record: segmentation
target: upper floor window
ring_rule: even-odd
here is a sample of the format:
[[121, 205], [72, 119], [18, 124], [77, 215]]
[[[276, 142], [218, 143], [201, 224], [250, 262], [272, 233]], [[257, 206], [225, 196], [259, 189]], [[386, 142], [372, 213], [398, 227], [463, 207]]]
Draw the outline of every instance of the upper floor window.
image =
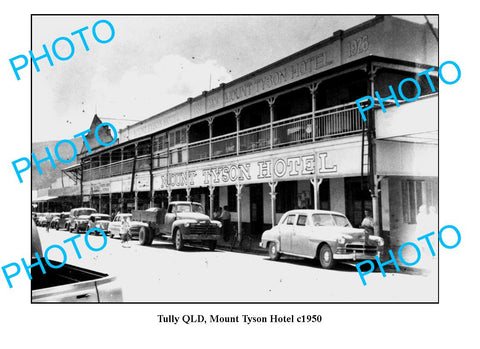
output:
[[186, 143], [186, 128], [184, 127], [169, 132], [169, 137], [170, 147], [176, 147], [174, 146], [182, 145]]
[[160, 134], [153, 137], [153, 152], [159, 152], [167, 149], [168, 147], [168, 141], [167, 136], [164, 132], [163, 134]]

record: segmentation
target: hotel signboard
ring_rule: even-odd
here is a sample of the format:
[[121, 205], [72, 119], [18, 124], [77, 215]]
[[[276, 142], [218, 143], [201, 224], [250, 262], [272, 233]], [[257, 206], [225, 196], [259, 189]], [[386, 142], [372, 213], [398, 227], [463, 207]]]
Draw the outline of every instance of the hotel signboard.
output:
[[238, 184], [263, 183], [275, 181], [300, 180], [313, 178], [315, 174], [319, 177], [327, 178], [359, 175], [361, 163], [361, 148], [360, 143], [355, 142], [353, 147], [350, 143], [347, 147], [333, 148], [328, 148], [324, 151], [309, 150], [284, 152], [268, 157], [245, 157], [221, 161], [172, 168], [154, 173], [153, 190], [161, 190], [216, 186], [225, 186]]

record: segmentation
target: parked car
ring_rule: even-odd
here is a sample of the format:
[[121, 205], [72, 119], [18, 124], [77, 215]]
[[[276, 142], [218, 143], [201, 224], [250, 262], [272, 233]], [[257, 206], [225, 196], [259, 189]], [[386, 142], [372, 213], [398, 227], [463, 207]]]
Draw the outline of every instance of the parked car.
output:
[[52, 219], [50, 223], [50, 228], [55, 228], [58, 224], [59, 219], [60, 217], [60, 213], [51, 213], [52, 217]]
[[59, 217], [54, 227], [56, 230], [63, 229], [67, 229], [68, 231], [69, 214], [70, 216], [69, 212], [62, 212]]
[[78, 234], [78, 233], [85, 232], [88, 230], [90, 219], [90, 215], [79, 215], [74, 221], [74, 226], [73, 231]]
[[91, 214], [96, 213], [97, 213], [96, 209], [90, 208], [75, 208], [70, 211], [69, 216], [69, 217], [66, 228], [71, 232], [77, 230], [76, 224], [78, 223], [78, 218], [83, 215], [84, 216], [88, 216], [87, 218], [87, 222], [86, 222], [88, 225], [88, 219]]
[[371, 235], [364, 229], [353, 228], [347, 218], [341, 213], [330, 211], [305, 209], [288, 211], [282, 217], [278, 225], [263, 233], [260, 246], [268, 249], [271, 260], [277, 260], [284, 254], [315, 259], [319, 259], [322, 268], [330, 269], [334, 267], [337, 261], [353, 261], [369, 259], [373, 259], [382, 252], [384, 242], [381, 237]]
[[[109, 224], [111, 221], [111, 216], [107, 214], [97, 213], [95, 213], [91, 215], [90, 214], [88, 226], [87, 230], [88, 230], [92, 228], [99, 228], [103, 230], [108, 237], [109, 232], [108, 229]], [[94, 235], [98, 235], [97, 233]]]
[[[41, 260], [41, 264], [45, 266], [46, 273], [43, 273], [41, 268], [31, 268], [32, 277], [31, 286], [33, 303], [54, 302], [123, 302], [122, 290], [115, 277], [107, 274], [67, 264], [55, 269], [50, 267], [47, 263], [43, 255], [43, 250], [37, 228], [34, 222], [32, 222], [32, 264], [37, 263], [35, 252], [37, 252]], [[49, 262], [60, 266], [60, 262], [49, 259]]]
[[124, 216], [129, 225], [129, 231], [132, 237], [138, 237], [140, 228], [144, 225], [140, 222], [134, 221], [132, 219], [132, 214], [128, 213], [120, 213], [115, 216], [115, 218], [109, 223], [108, 228], [110, 238], [115, 238], [116, 236], [120, 237], [121, 221]]
[[32, 212], [32, 219], [34, 223], [38, 226], [38, 223], [39, 213], [35, 212]]
[[47, 222], [46, 213], [38, 213], [37, 218], [38, 226], [43, 227], [45, 227]]

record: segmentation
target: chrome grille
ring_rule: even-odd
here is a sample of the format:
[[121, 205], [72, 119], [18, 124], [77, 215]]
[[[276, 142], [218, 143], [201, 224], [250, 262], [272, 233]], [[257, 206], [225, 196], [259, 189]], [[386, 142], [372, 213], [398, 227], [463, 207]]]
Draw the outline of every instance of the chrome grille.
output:
[[206, 224], [191, 224], [190, 227], [190, 232], [196, 234], [216, 234], [217, 232], [217, 227], [216, 225]]
[[375, 255], [377, 252], [377, 246], [361, 244], [362, 243], [347, 243], [345, 247], [346, 251], [346, 253], [354, 253], [352, 252], [358, 253], [362, 253]]

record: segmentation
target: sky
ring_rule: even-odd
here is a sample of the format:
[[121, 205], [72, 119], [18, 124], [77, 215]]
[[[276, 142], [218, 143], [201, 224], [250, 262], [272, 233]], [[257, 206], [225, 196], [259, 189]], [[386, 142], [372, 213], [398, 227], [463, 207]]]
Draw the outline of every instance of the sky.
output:
[[[32, 52], [40, 57], [43, 43], [51, 50], [53, 41], [59, 37], [67, 37], [74, 43], [75, 51], [71, 59], [61, 61], [53, 57], [53, 67], [44, 59], [38, 61], [40, 72], [32, 71], [32, 142], [68, 139], [88, 128], [95, 112], [102, 121], [110, 122], [118, 129], [150, 117], [185, 101], [219, 85], [231, 81], [331, 36], [334, 31], [347, 29], [374, 17], [372, 16], [99, 16], [34, 16], [32, 24]], [[100, 19], [110, 20], [115, 30], [113, 41], [103, 44], [94, 40], [92, 32], [93, 25]], [[79, 36], [69, 34], [86, 26], [90, 27], [83, 33], [90, 50], [86, 51]], [[107, 25], [99, 24], [96, 33], [102, 39], [106, 39], [111, 35]], [[56, 47], [60, 55], [67, 56], [70, 51], [65, 41], [60, 41]], [[401, 16], [406, 19], [425, 24], [424, 16]], [[438, 29], [437, 17], [429, 16], [430, 22]], [[26, 69], [19, 74], [26, 74]]]

